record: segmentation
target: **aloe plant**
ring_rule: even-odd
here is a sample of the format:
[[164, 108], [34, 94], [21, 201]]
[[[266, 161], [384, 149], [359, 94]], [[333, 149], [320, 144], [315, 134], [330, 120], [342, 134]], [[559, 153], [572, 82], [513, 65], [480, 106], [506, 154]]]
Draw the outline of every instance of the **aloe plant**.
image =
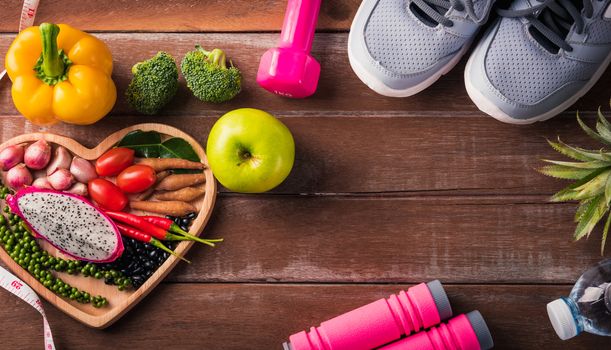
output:
[[[574, 234], [574, 239], [578, 240], [584, 237], [589, 237], [596, 225], [606, 216], [602, 234], [601, 254], [603, 254], [607, 237], [611, 223], [611, 151], [604, 148], [597, 150], [589, 150], [567, 145], [558, 138], [558, 142], [547, 141], [557, 152], [575, 161], [560, 161], [544, 159], [549, 164], [539, 169], [541, 173], [552, 177], [569, 180], [575, 180], [575, 182], [556, 193], [551, 198], [551, 202], [579, 201], [579, 205], [576, 211], [575, 218], [577, 224]], [[606, 147], [611, 146], [611, 124], [604, 116], [599, 107], [595, 130], [586, 125], [577, 112], [577, 121], [586, 134], [600, 142]]]

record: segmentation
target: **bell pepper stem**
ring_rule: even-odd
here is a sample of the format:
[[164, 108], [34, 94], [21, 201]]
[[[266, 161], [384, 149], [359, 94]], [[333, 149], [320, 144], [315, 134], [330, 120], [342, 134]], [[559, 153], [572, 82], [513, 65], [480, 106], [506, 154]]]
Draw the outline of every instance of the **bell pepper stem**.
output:
[[58, 77], [64, 74], [65, 66], [58, 49], [57, 39], [60, 29], [56, 24], [44, 23], [39, 26], [42, 42], [42, 68], [44, 73], [47, 77], [54, 78]]

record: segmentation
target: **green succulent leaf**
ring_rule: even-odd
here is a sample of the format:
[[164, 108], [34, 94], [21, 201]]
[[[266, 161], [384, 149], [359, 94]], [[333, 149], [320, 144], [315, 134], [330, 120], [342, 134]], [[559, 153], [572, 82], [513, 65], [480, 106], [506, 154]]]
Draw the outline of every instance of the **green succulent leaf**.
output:
[[570, 158], [587, 162], [590, 161], [611, 161], [611, 156], [606, 157], [598, 151], [591, 151], [582, 149], [568, 145], [563, 142], [558, 137], [558, 142], [555, 142], [548, 140], [547, 141], [554, 150]]
[[611, 215], [610, 213], [607, 217], [607, 219], [603, 230], [601, 244], [601, 255], [605, 254], [604, 253], [604, 249], [606, 244], [606, 239], [608, 234], [609, 228], [611, 225]]
[[[605, 125], [608, 125], [608, 121], [603, 117], [601, 120], [600, 116], [602, 115], [599, 115], [599, 119], [596, 124], [596, 128], [598, 132], [598, 134], [610, 143], [611, 143], [611, 130]], [[604, 119], [604, 122], [600, 121]]]
[[601, 173], [586, 183], [574, 188], [574, 190], [579, 192], [575, 199], [581, 200], [596, 196], [605, 192], [605, 187], [611, 173], [611, 170], [608, 170]]
[[608, 209], [607, 204], [604, 200], [604, 195], [598, 195], [591, 200], [588, 204], [575, 229], [574, 238], [576, 241], [590, 234], [596, 225], [604, 215]]
[[611, 203], [611, 176], [608, 176], [604, 187], [605, 201], [607, 204]]
[[[572, 183], [553, 195], [550, 200], [554, 202], [569, 201], [579, 201], [574, 218], [576, 225], [574, 236], [574, 241], [589, 236], [599, 222], [607, 215], [602, 233], [601, 254], [603, 254], [609, 230], [611, 226], [611, 213], [609, 213], [611, 205], [611, 152], [603, 148], [597, 151], [589, 150], [565, 144], [558, 138], [557, 142], [547, 140], [551, 147], [558, 152], [575, 161], [542, 160], [551, 165], [544, 166], [537, 170], [546, 175], [561, 179], [576, 180]], [[607, 146], [611, 144], [611, 122], [607, 120], [599, 107], [597, 114], [596, 124], [594, 129], [585, 124], [578, 112], [576, 117], [579, 125], [587, 135]]]
[[[611, 123], [606, 119], [602, 113], [601, 107], [600, 105], [597, 111], [598, 120], [603, 126], [609, 130], [611, 130]], [[611, 104], [611, 99], [610, 101], [610, 106]]]
[[575, 214], [574, 221], [576, 223], [578, 223], [585, 212], [590, 202], [590, 200], [585, 200], [581, 201], [577, 209]]
[[589, 136], [605, 144], [610, 145], [611, 145], [611, 142], [607, 140], [603, 137], [597, 133], [585, 124], [580, 117], [578, 111], [577, 114], [577, 120], [580, 126], [585, 133]]
[[591, 169], [579, 169], [571, 167], [564, 166], [558, 165], [548, 165], [537, 170], [544, 175], [561, 179], [573, 180], [577, 180], [581, 179], [589, 175], [594, 171]]
[[[606, 170], [602, 168], [589, 173], [589, 174], [579, 179], [575, 182], [571, 184], [555, 194], [551, 197], [550, 201], [555, 202], [561, 202], [566, 201], [577, 200], [576, 196], [578, 195], [578, 191], [575, 191], [576, 188], [582, 186], [596, 177], [600, 174]], [[555, 166], [549, 166], [552, 167], [557, 167]]]
[[559, 161], [553, 160], [543, 159], [543, 161], [552, 164], [559, 165], [567, 167], [582, 169], [596, 169], [606, 167], [611, 167], [611, 162], [607, 161], [597, 161], [577, 162]]

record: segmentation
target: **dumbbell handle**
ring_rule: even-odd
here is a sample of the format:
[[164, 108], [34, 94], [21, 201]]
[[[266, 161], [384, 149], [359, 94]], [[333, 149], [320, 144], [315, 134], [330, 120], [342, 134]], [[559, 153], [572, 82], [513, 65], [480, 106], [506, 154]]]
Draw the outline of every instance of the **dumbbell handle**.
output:
[[308, 52], [311, 50], [315, 30], [319, 11], [320, 10], [321, 0], [288, 0], [286, 12], [278, 46], [281, 48], [289, 48], [293, 50], [298, 50]]

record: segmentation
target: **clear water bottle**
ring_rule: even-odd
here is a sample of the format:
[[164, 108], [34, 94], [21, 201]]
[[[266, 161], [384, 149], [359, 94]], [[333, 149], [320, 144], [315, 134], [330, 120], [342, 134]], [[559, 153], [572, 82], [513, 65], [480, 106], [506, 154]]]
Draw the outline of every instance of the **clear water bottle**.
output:
[[593, 334], [605, 336], [611, 336], [611, 259], [606, 259], [586, 271], [578, 280], [574, 286], [568, 298], [564, 297], [555, 300], [547, 304], [548, 315], [555, 331], [562, 340], [570, 339], [584, 331]]

